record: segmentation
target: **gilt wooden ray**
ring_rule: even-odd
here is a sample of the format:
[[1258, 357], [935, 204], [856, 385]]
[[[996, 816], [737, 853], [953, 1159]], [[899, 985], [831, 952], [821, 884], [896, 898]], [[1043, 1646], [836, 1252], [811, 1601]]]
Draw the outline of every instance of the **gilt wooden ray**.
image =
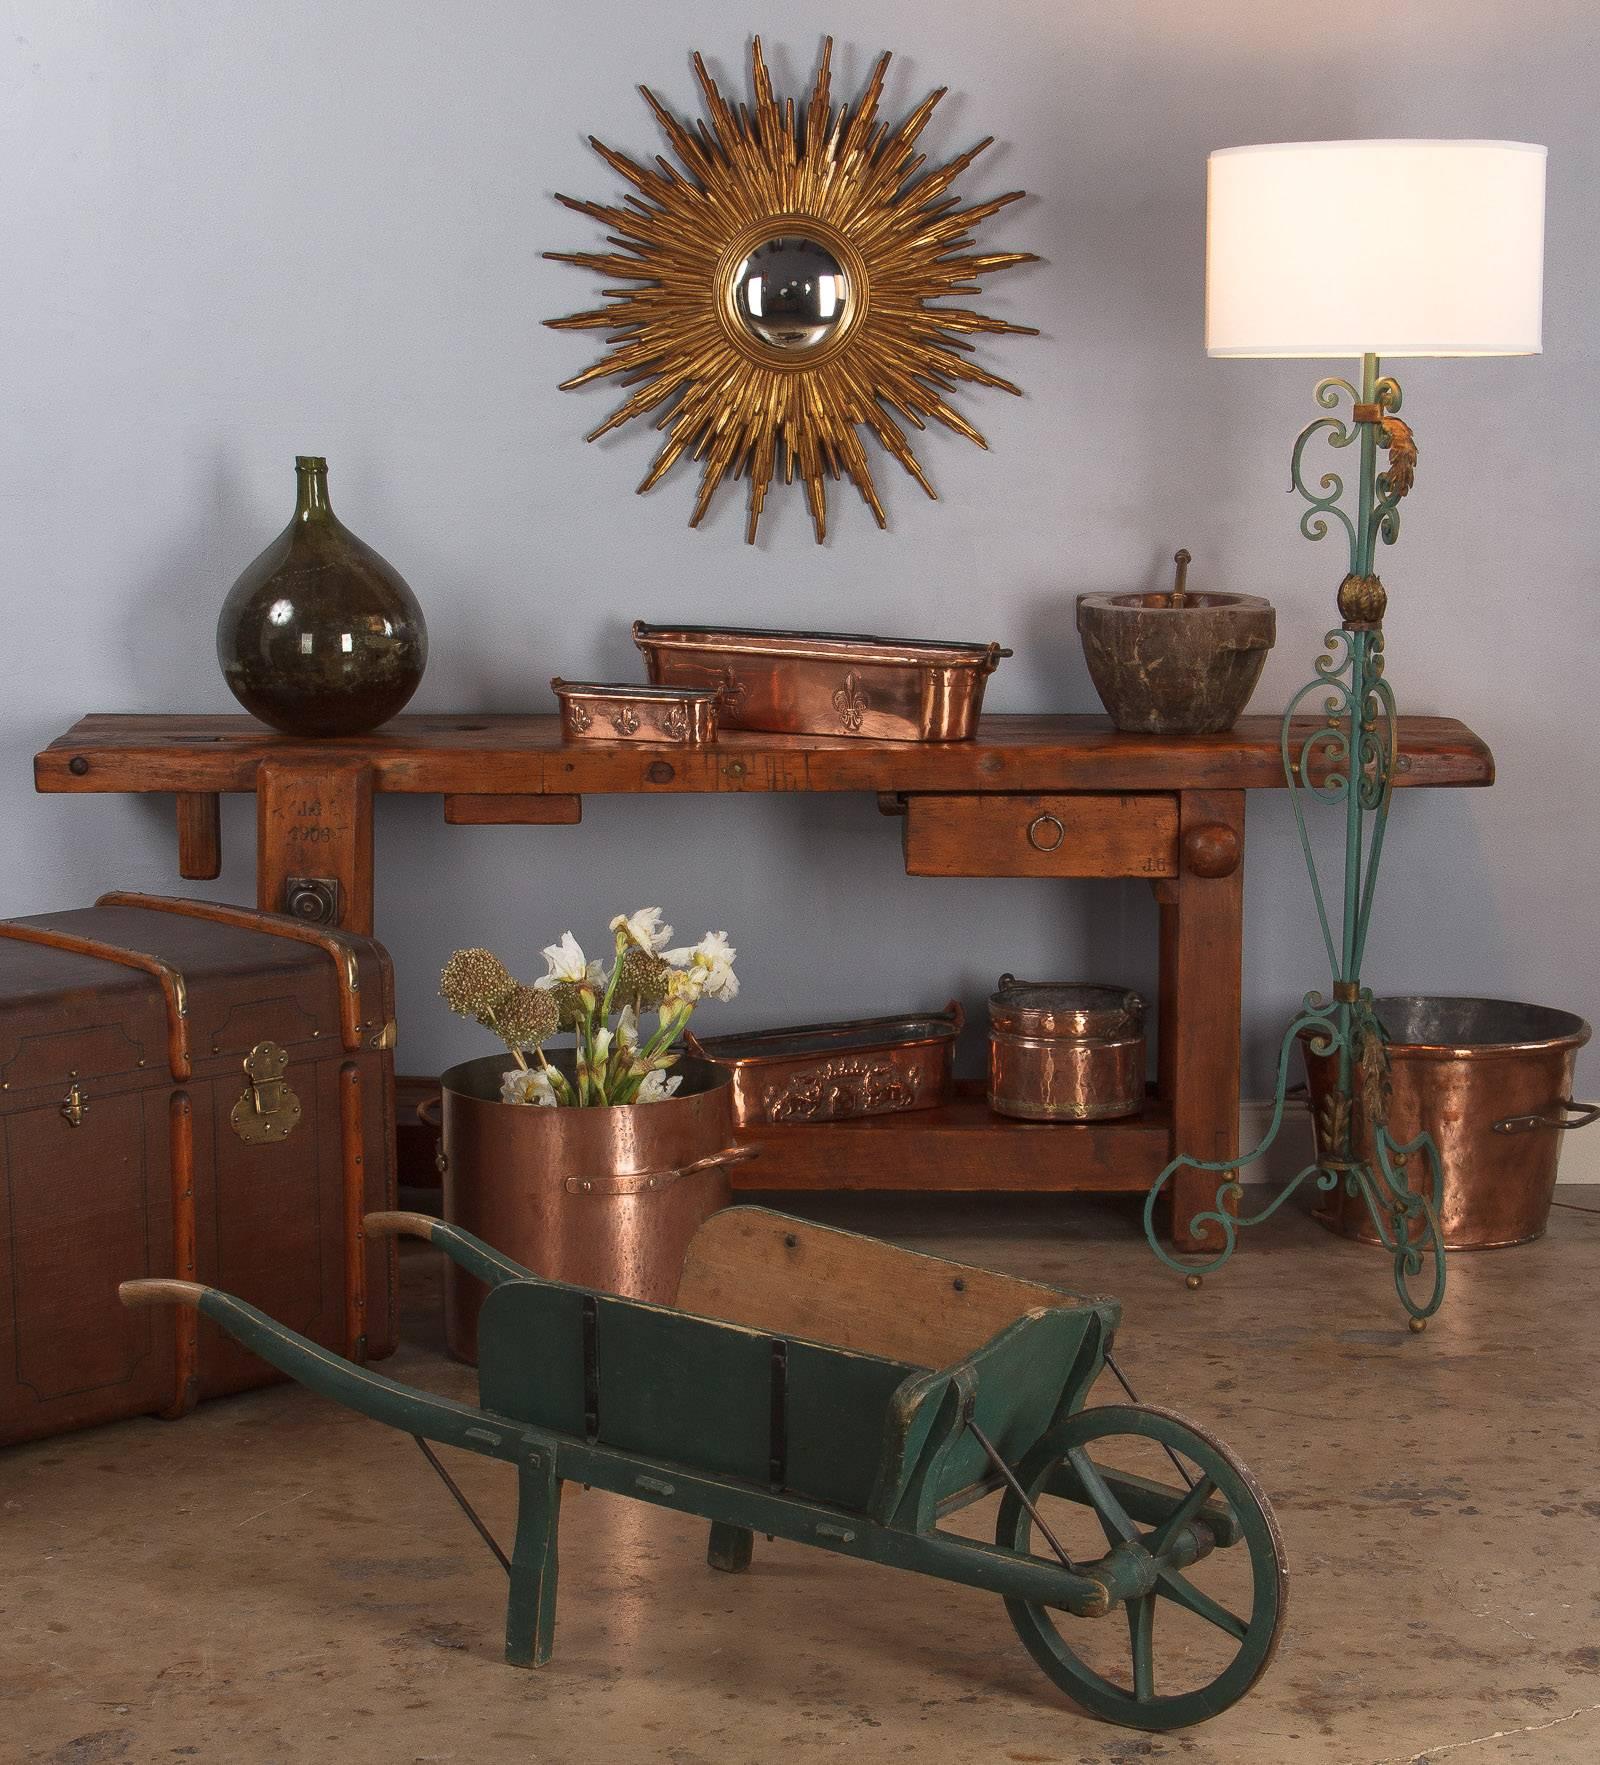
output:
[[[603, 289], [608, 305], [547, 322], [557, 329], [604, 331], [608, 352], [562, 385], [567, 391], [610, 378], [633, 390], [588, 440], [646, 416], [666, 437], [639, 490], [651, 490], [681, 458], [703, 463], [690, 525], [698, 525], [725, 478], [749, 480], [748, 540], [753, 542], [773, 477], [802, 481], [819, 544], [827, 532], [826, 479], [850, 478], [882, 527], [887, 525], [861, 431], [873, 436], [933, 498], [935, 494], [906, 434], [933, 419], [982, 447], [987, 443], [945, 396], [967, 385], [1021, 391], [971, 360], [970, 335], [1035, 332], [967, 308], [934, 303], [977, 292], [980, 277], [1035, 259], [1027, 252], [973, 253], [973, 229], [1024, 194], [1017, 191], [962, 209], [949, 189], [991, 141], [931, 170], [915, 144], [945, 89], [934, 91], [892, 128], [877, 115], [890, 55], [881, 56], [855, 109], [831, 103], [831, 39], [826, 40], [808, 104], [776, 96], [757, 38], [752, 47], [753, 106], [728, 104], [697, 54], [693, 60], [709, 119], [683, 124], [646, 87], [640, 90], [678, 158], [645, 165], [592, 140], [603, 160], [634, 187], [621, 206], [557, 198], [605, 227], [614, 252], [551, 252], [546, 255], [631, 285]], [[806, 324], [774, 318], [772, 304], [816, 299], [817, 283], [826, 285]], [[759, 297], [762, 264], [769, 268], [766, 311]]]

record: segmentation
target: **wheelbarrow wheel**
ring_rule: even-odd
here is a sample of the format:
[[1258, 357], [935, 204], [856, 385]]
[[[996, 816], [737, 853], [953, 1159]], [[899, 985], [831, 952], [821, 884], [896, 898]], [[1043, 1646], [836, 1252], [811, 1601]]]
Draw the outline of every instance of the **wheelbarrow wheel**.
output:
[[[1224, 1444], [1172, 1411], [1142, 1406], [1104, 1406], [1079, 1412], [1047, 1434], [1017, 1468], [1017, 1480], [1034, 1503], [1054, 1492], [1091, 1508], [1112, 1553], [1121, 1552], [1143, 1593], [1125, 1600], [1130, 1662], [1123, 1680], [1105, 1676], [1067, 1646], [1059, 1624], [1095, 1623], [1017, 1598], [1005, 1601], [1013, 1625], [1041, 1670], [1076, 1703], [1107, 1721], [1157, 1732], [1179, 1728], [1214, 1717], [1246, 1694], [1270, 1663], [1284, 1621], [1288, 1578], [1282, 1543], [1270, 1505], [1249, 1471]], [[1190, 1488], [1140, 1482], [1141, 1500], [1125, 1504], [1115, 1490], [1119, 1441], [1125, 1458], [1134, 1440], [1163, 1447], [1183, 1464]], [[1241, 1612], [1201, 1588], [1208, 1547], [1219, 1531], [1235, 1540], [1222, 1558], [1242, 1546], [1248, 1559], [1249, 1609]], [[1019, 1552], [1032, 1552], [1033, 1521], [1023, 1502], [1009, 1490], [1000, 1505], [996, 1543]], [[1157, 1669], [1158, 1613], [1166, 1606], [1183, 1610], [1189, 1638], [1176, 1637], [1169, 1671]], [[1233, 1526], [1212, 1527], [1201, 1512], [1221, 1503]], [[1207, 1646], [1198, 1670], [1193, 1663], [1195, 1620]], [[1138, 1506], [1144, 1525], [1131, 1518], [1126, 1507]], [[1097, 1622], [1118, 1622], [1114, 1613]]]

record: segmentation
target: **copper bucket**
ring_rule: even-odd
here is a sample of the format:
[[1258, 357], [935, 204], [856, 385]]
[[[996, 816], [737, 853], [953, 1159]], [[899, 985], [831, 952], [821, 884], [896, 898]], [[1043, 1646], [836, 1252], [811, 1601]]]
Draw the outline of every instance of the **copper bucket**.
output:
[[[538, 1275], [664, 1304], [674, 1299], [686, 1245], [702, 1221], [732, 1200], [726, 1166], [753, 1153], [735, 1148], [731, 1074], [711, 1063], [684, 1057], [673, 1070], [685, 1079], [679, 1095], [650, 1104], [576, 1109], [501, 1103], [499, 1097], [506, 1056], [491, 1054], [450, 1068], [441, 1079], [443, 1215]], [[445, 1274], [446, 1334], [451, 1355], [475, 1364], [477, 1314], [486, 1290], [477, 1280], [447, 1262]], [[570, 1072], [571, 1053], [551, 1057]]]
[[1138, 1113], [1145, 1097], [1144, 1001], [1135, 993], [1120, 987], [1078, 983], [1022, 982], [1005, 973], [989, 1001], [990, 1025], [988, 1102], [992, 1112], [1021, 1119], [1045, 1121], [1093, 1121]]
[[[1389, 1035], [1392, 1088], [1388, 1130], [1400, 1145], [1427, 1130], [1439, 1149], [1443, 1174], [1442, 1237], [1447, 1250], [1466, 1250], [1509, 1246], [1535, 1239], [1545, 1232], [1556, 1180], [1561, 1132], [1600, 1118], [1600, 1107], [1572, 1103], [1575, 1053], [1590, 1040], [1590, 1024], [1573, 1013], [1508, 1001], [1465, 997], [1415, 996], [1374, 1000], [1374, 1011]], [[1342, 1185], [1319, 1197], [1313, 1217], [1346, 1237], [1379, 1243], [1365, 1200], [1346, 1194]], [[1337, 1080], [1337, 1056], [1313, 1054], [1308, 1030], [1301, 1034], [1313, 1120]], [[1357, 1148], [1371, 1156], [1360, 1100], [1356, 1104]], [[1409, 1166], [1413, 1187], [1422, 1187], [1423, 1160]]]

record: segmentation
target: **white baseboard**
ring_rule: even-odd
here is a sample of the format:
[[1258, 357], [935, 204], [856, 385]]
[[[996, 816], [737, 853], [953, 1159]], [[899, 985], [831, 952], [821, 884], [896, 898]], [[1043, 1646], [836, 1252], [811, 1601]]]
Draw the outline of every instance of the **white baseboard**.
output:
[[[1288, 1103], [1282, 1130], [1268, 1153], [1244, 1166], [1240, 1176], [1246, 1184], [1283, 1184], [1312, 1160], [1313, 1138], [1308, 1109], [1302, 1100]], [[1575, 1131], [1563, 1134], [1557, 1184], [1600, 1184], [1600, 1121], [1591, 1132]], [[1270, 1100], [1244, 1100], [1240, 1107], [1240, 1150], [1258, 1145], [1270, 1124], [1273, 1106]]]

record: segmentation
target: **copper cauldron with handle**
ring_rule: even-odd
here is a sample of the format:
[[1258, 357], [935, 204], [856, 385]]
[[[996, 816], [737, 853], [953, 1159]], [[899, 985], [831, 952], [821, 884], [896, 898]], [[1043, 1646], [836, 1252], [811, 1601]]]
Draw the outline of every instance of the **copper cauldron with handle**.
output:
[[[754, 1155], [753, 1147], [735, 1147], [732, 1074], [710, 1062], [684, 1057], [672, 1070], [684, 1078], [679, 1094], [662, 1101], [613, 1107], [555, 1108], [499, 1101], [506, 1056], [492, 1054], [451, 1067], [441, 1078], [443, 1216], [542, 1277], [661, 1304], [673, 1299], [686, 1248], [701, 1222], [732, 1200], [726, 1167]], [[486, 1290], [475, 1277], [447, 1263], [445, 1281], [447, 1342], [452, 1356], [476, 1364], [478, 1312]], [[551, 1056], [570, 1073], [572, 1055]]]
[[[1471, 997], [1411, 996], [1376, 999], [1372, 1007], [1388, 1036], [1392, 1088], [1388, 1125], [1395, 1142], [1403, 1144], [1427, 1130], [1439, 1149], [1444, 1181], [1441, 1229], [1447, 1251], [1511, 1246], [1537, 1238], [1546, 1230], [1564, 1132], [1600, 1119], [1600, 1106], [1573, 1102], [1574, 1058], [1591, 1037], [1590, 1024], [1573, 1013], [1519, 1002]], [[1341, 1187], [1320, 1198], [1314, 1217], [1347, 1237], [1375, 1244], [1379, 1241], [1364, 1201]], [[1320, 1119], [1322, 1102], [1337, 1082], [1337, 1057], [1312, 1052], [1312, 1032], [1301, 1033], [1313, 1120]], [[1371, 1142], [1358, 1097], [1355, 1124], [1358, 1148], [1371, 1157]]]

